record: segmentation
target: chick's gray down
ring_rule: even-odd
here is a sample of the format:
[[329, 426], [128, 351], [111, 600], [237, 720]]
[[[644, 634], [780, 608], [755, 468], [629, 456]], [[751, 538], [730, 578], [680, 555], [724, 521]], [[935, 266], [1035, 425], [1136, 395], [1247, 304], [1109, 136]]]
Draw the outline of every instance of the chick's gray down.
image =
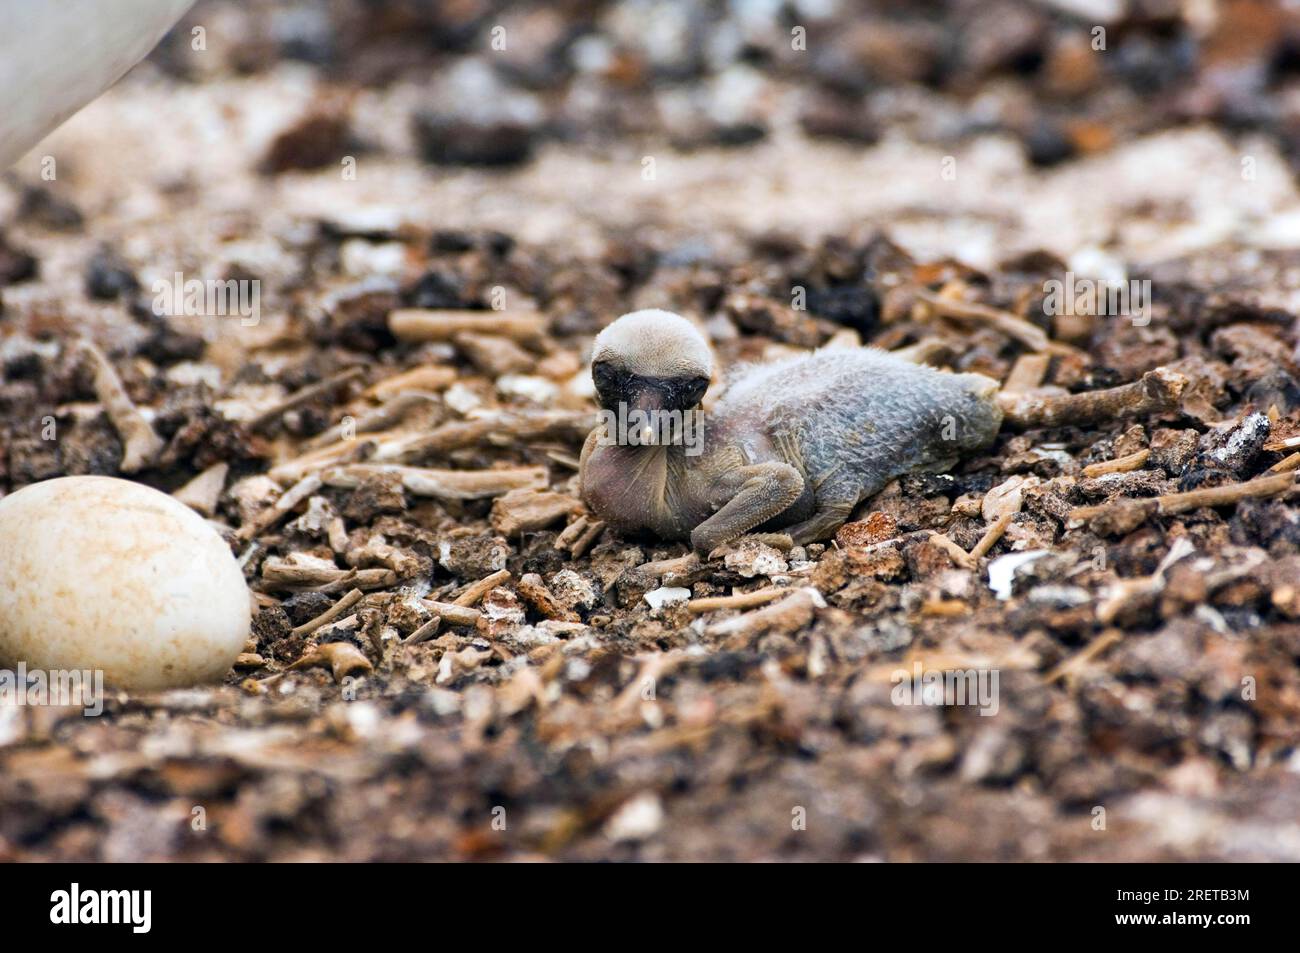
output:
[[766, 440], [803, 471], [822, 498], [853, 498], [855, 503], [876, 493], [891, 480], [906, 473], [945, 470], [964, 454], [988, 445], [996, 435], [1003, 416], [994, 400], [997, 382], [978, 374], [953, 374], [918, 365], [874, 348], [848, 348], [817, 352], [747, 369], [723, 396], [708, 419], [717, 438], [737, 441], [759, 461]]

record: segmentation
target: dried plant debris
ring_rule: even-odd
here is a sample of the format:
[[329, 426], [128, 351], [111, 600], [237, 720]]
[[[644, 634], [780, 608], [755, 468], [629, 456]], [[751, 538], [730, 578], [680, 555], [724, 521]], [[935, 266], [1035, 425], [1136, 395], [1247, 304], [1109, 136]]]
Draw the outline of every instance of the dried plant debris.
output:
[[[553, 206], [526, 207], [506, 177], [543, 165], [548, 191], [570, 186], [550, 149], [590, 149], [602, 161], [571, 175], [638, 176], [616, 157], [656, 136], [711, 171], [692, 194], [730, 192], [752, 156], [793, 131], [801, 149], [898, 148], [896, 165], [925, 164], [955, 142], [1008, 134], [1046, 177], [1135, 136], [1196, 117], [1248, 128], [1297, 163], [1294, 60], [1295, 14], [1231, 3], [1215, 19], [1119, 3], [1106, 25], [1113, 52], [1097, 57], [1068, 4], [965, 4], [940, 14], [899, 4], [817, 9], [819, 42], [796, 54], [781, 5], [723, 4], [723, 32], [694, 27], [706, 4], [667, 4], [647, 31], [641, 3], [607, 2], [585, 11], [516, 4], [499, 60], [482, 53], [497, 5], [344, 0], [318, 6], [212, 0], [206, 56], [191, 51], [187, 20], [155, 55], [150, 88], [238, 89], [213, 115], [267, 83], [308, 75], [343, 91], [305, 93], [239, 135], [245, 166], [224, 166], [220, 190], [159, 165], [130, 189], [85, 167], [37, 187], [24, 171], [0, 190], [0, 492], [64, 474], [121, 474], [166, 491], [216, 525], [238, 558], [252, 595], [252, 635], [224, 684], [152, 695], [108, 692], [98, 718], [66, 706], [0, 704], [0, 860], [1300, 860], [1295, 802], [1300, 796], [1300, 260], [1286, 243], [1247, 247], [1244, 225], [1213, 248], [1198, 245], [1148, 264], [1081, 247], [1106, 269], [1152, 282], [1141, 312], [1101, 316], [1056, 308], [1049, 296], [1075, 267], [1047, 248], [992, 265], [979, 237], [964, 254], [928, 254], [914, 219], [819, 231], [771, 226], [764, 213], [715, 221], [713, 205], [629, 206], [570, 233]], [[995, 379], [1004, 422], [990, 445], [889, 482], [823, 539], [752, 532], [707, 551], [611, 527], [582, 503], [578, 473], [583, 442], [598, 420], [589, 363], [594, 336], [619, 313], [671, 308], [704, 328], [721, 372], [811, 351], [871, 345], [923, 364]], [[153, 279], [179, 272], [259, 290], [258, 308], [211, 318], [153, 308]], [[1090, 205], [1089, 233], [1123, 235], [1164, 225], [1130, 193]], [[432, 187], [464, 190], [452, 220], [398, 207]], [[330, 191], [350, 158], [366, 164], [353, 192]], [[179, 148], [202, 157], [210, 137], [177, 127]], [[956, 210], [923, 209], [946, 230]]]
[[[902, 477], [864, 505], [831, 539], [803, 545], [755, 534], [702, 558], [682, 545], [617, 535], [586, 512], [576, 493], [575, 458], [594, 412], [580, 373], [591, 333], [563, 334], [547, 309], [495, 325], [496, 334], [567, 374], [536, 394], [501, 385], [534, 369], [485, 359], [460, 313], [394, 311], [394, 335], [446, 349], [414, 352], [397, 340], [374, 351], [273, 338], [196, 391], [128, 347], [114, 354], [77, 340], [21, 352], [22, 382], [67, 425], [50, 468], [63, 473], [95, 426], [123, 442], [106, 471], [137, 474], [224, 526], [258, 600], [251, 641], [222, 688], [110, 699], [97, 721], [50, 709], [3, 708], [0, 790], [5, 857], [193, 858], [627, 857], [1152, 858], [1271, 856], [1284, 850], [1233, 846], [1216, 825], [1247, 789], [1286, 790], [1300, 707], [1300, 510], [1292, 466], [1298, 412], [1253, 401], [1249, 377], [1216, 399], [1213, 424], [1182, 404], [1200, 378], [1191, 361], [1131, 378], [998, 319], [981, 335], [948, 338], [945, 364], [963, 368], [984, 347], [1004, 376], [1008, 422], [995, 444], [943, 474]], [[974, 707], [897, 703], [898, 677], [997, 672], [996, 698]], [[215, 464], [179, 446], [165, 407], [183, 397], [249, 449]], [[9, 486], [30, 482], [32, 408], [11, 408], [5, 426]], [[1148, 807], [1151, 798], [1174, 799], [1207, 826], [1170, 841]], [[204, 808], [207, 833], [157, 814], [157, 798]], [[751, 333], [714, 340], [723, 362], [746, 359], [765, 338]], [[982, 817], [953, 843], [932, 838], [933, 816]], [[788, 350], [829, 341], [771, 324], [766, 342]], [[1094, 836], [1096, 806], [1126, 819], [1124, 840]], [[168, 827], [136, 842], [113, 833], [146, 814]], [[903, 264], [922, 308], [932, 308], [924, 267]], [[662, 291], [699, 310], [702, 299], [672, 276]], [[927, 316], [904, 313], [880, 324], [880, 335]], [[1066, 360], [1083, 364], [1073, 390], [1060, 384]], [[789, 826], [804, 811], [815, 837]], [[1281, 328], [1267, 340], [1294, 346]], [[1022, 837], [1026, 813], [1039, 837]], [[818, 792], [845, 792], [832, 806]]]

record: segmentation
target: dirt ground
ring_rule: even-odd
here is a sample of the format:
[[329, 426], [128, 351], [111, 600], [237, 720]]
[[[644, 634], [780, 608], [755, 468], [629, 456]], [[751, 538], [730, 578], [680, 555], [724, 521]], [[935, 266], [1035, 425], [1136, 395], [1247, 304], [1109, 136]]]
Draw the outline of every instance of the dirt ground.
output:
[[[147, 62], [20, 162], [0, 183], [0, 493], [61, 474], [122, 474], [125, 447], [75, 341], [92, 341], [164, 444], [131, 478], [182, 496], [227, 536], [254, 593], [253, 638], [224, 685], [151, 694], [112, 693], [97, 719], [71, 709], [0, 707], [0, 858], [8, 860], [1300, 860], [1300, 281], [1300, 20], [1270, 3], [1114, 3], [1100, 20], [1054, 3], [608, 3], [232, 2], [201, 2]], [[588, 364], [593, 335], [621, 312], [666, 307], [703, 323], [725, 368], [825, 346], [913, 348], [935, 365], [994, 376], [1013, 400], [1150, 385], [1155, 368], [1177, 380], [1176, 401], [1149, 401], [1093, 421], [1077, 415], [1015, 426], [946, 474], [903, 477], [860, 508], [833, 541], [787, 550], [748, 540], [701, 561], [680, 544], [615, 535], [578, 500], [576, 457], [596, 417]], [[164, 315], [154, 299], [175, 278], [258, 283], [257, 314]], [[997, 706], [898, 704], [898, 671], [997, 674]], [[1047, 290], [1068, 276], [1148, 289], [1141, 313], [1059, 313]]]

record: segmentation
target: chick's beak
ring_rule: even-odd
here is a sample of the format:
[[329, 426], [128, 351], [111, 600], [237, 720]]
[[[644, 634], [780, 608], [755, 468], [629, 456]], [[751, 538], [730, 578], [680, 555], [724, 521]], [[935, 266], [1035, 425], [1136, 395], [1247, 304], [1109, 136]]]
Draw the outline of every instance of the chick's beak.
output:
[[655, 382], [641, 379], [633, 390], [632, 399], [630, 403], [630, 409], [645, 412], [659, 411], [665, 409], [665, 395], [662, 389]]
[[638, 432], [638, 441], [643, 447], [658, 444], [657, 433], [654, 424], [658, 412], [665, 408], [665, 396], [661, 388], [652, 381], [640, 380], [637, 387], [632, 392], [632, 399], [629, 406], [629, 412], [641, 412], [643, 424]]

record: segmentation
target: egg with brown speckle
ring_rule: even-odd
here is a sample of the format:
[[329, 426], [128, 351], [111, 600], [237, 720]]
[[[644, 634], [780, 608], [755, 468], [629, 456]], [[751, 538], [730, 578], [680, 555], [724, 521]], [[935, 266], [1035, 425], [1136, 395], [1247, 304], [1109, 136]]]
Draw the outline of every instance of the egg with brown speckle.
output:
[[107, 686], [135, 690], [153, 690], [216, 681], [226, 674], [247, 640], [250, 624], [249, 594], [241, 570], [225, 541], [205, 520], [172, 497], [144, 485], [109, 477], [82, 476], [53, 479], [25, 487], [0, 500], [0, 667], [12, 668], [24, 661], [28, 670], [101, 670]]

